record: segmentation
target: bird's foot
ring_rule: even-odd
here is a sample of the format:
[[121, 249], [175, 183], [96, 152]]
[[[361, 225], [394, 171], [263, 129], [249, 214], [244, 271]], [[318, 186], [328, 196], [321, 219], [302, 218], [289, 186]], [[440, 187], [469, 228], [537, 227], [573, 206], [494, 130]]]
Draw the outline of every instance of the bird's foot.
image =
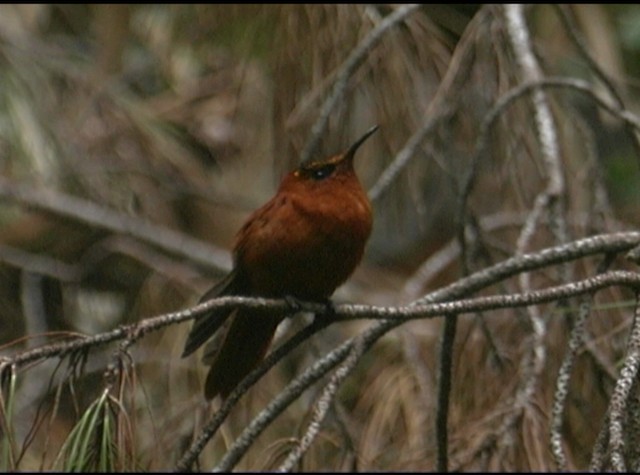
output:
[[[333, 302], [328, 298], [316, 304], [304, 301], [290, 295], [287, 295], [283, 298], [293, 313], [295, 313], [304, 311], [318, 315], [324, 318], [329, 318], [335, 315], [335, 308]], [[324, 310], [320, 312], [317, 311], [317, 304], [321, 304], [324, 305]]]
[[324, 310], [321, 312], [314, 312], [314, 324], [319, 324], [322, 326], [328, 325], [333, 322], [336, 314], [335, 306], [331, 300], [328, 298], [321, 302], [324, 306]]
[[324, 305], [324, 310], [322, 313], [324, 318], [332, 318], [336, 315], [336, 310], [333, 301], [328, 298], [322, 302]]
[[310, 311], [307, 303], [291, 295], [284, 295], [284, 299], [291, 311], [291, 313], [297, 313], [303, 311]]

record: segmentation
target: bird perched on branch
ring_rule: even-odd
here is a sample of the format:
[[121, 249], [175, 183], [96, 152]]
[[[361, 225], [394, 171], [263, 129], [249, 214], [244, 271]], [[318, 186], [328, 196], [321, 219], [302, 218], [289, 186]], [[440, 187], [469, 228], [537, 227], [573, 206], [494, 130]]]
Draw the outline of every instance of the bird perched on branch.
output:
[[[236, 236], [233, 248], [233, 270], [201, 298], [201, 302], [220, 296], [255, 296], [275, 298], [291, 298], [304, 301], [326, 302], [336, 288], [350, 276], [360, 261], [372, 226], [372, 216], [370, 203], [354, 171], [353, 163], [355, 152], [364, 141], [377, 130], [377, 126], [369, 130], [343, 153], [323, 160], [313, 160], [302, 164], [284, 177], [275, 196], [264, 205], [251, 214]], [[205, 384], [205, 397], [210, 400], [219, 394], [225, 399], [235, 387], [263, 358], [283, 315], [263, 310], [237, 309], [230, 312], [226, 310], [214, 310], [197, 318], [188, 336], [183, 353], [183, 357], [192, 353], [214, 335], [219, 332], [205, 348], [204, 362], [211, 365]]]

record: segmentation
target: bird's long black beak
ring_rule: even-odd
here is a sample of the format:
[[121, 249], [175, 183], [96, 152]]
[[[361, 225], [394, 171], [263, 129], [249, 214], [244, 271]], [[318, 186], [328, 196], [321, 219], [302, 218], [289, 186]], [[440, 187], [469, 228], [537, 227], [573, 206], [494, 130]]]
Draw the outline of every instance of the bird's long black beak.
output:
[[371, 128], [361, 137], [349, 147], [345, 154], [345, 157], [353, 157], [353, 156], [357, 150], [372, 134], [378, 130], [379, 126], [376, 125]]

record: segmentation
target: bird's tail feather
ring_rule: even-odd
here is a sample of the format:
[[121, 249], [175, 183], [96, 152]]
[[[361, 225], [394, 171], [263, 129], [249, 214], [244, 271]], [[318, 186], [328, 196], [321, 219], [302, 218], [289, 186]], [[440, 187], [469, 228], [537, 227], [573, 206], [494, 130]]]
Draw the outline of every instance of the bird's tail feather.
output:
[[[181, 357], [186, 357], [195, 351], [211, 337], [214, 335], [232, 313], [227, 309], [217, 309], [197, 317], [187, 338], [183, 352]], [[199, 303], [203, 303], [216, 297], [227, 295], [243, 295], [243, 280], [238, 276], [238, 271], [234, 269], [223, 279], [202, 296]]]
[[250, 371], [254, 369], [263, 358], [269, 347], [281, 318], [281, 317], [252, 310], [243, 309], [237, 312], [227, 329], [221, 345], [212, 359], [212, 364], [205, 383], [205, 398], [211, 399], [220, 394], [224, 399]]

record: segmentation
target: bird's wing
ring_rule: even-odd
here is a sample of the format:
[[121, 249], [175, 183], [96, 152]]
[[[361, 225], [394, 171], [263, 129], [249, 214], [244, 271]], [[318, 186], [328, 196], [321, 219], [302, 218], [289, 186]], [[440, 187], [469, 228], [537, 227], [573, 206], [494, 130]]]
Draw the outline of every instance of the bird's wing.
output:
[[[182, 357], [186, 357], [195, 351], [213, 335], [222, 325], [232, 312], [227, 309], [217, 309], [196, 318], [192, 328], [187, 338], [183, 352]], [[234, 269], [222, 280], [214, 286], [201, 297], [199, 304], [217, 297], [227, 295], [237, 295], [242, 294], [242, 286], [237, 269]]]

